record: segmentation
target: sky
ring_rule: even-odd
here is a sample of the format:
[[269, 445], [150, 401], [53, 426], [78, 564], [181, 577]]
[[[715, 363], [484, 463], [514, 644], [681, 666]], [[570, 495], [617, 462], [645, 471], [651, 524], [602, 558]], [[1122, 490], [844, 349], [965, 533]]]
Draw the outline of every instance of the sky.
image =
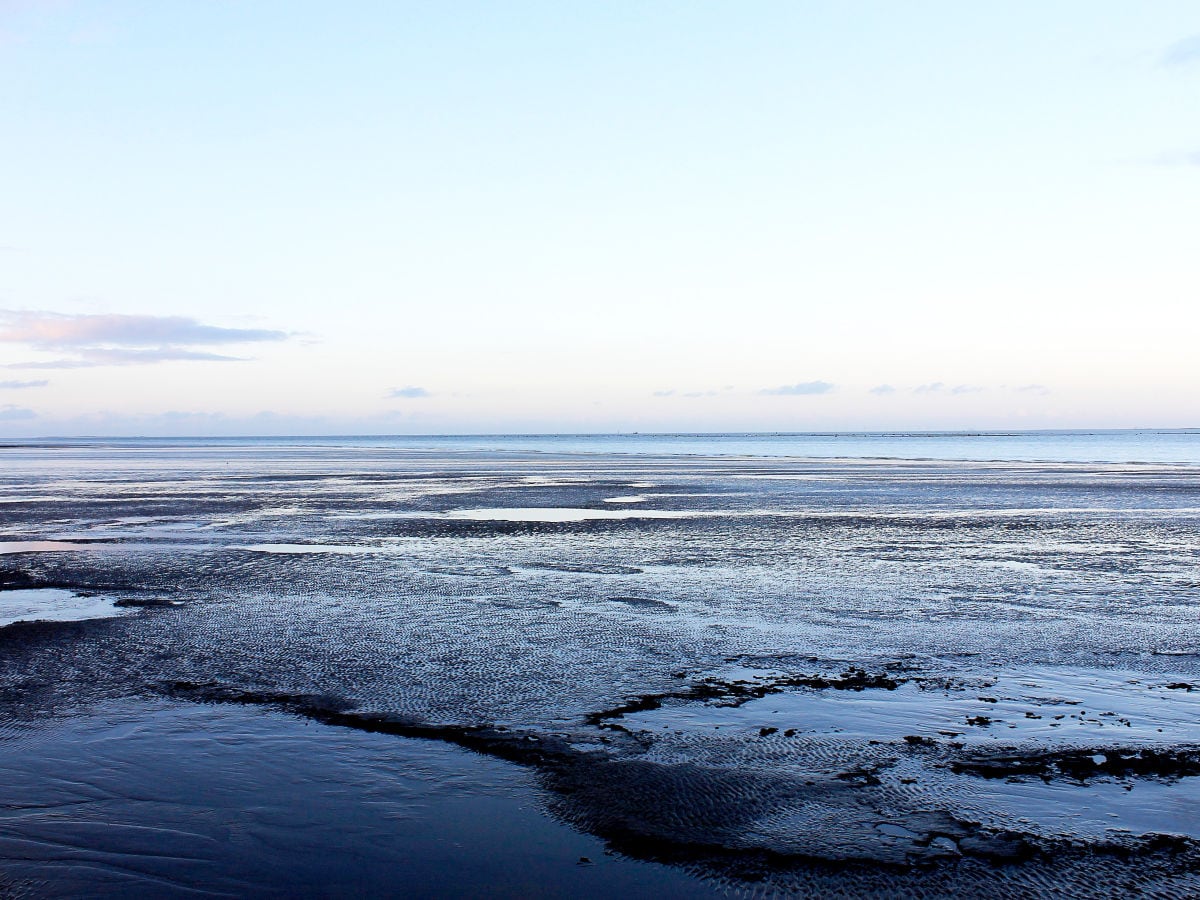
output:
[[1193, 1], [829, 2], [308, 2], [304, 0], [0, 0], [0, 435], [161, 435], [1180, 427], [1200, 425], [1200, 6]]

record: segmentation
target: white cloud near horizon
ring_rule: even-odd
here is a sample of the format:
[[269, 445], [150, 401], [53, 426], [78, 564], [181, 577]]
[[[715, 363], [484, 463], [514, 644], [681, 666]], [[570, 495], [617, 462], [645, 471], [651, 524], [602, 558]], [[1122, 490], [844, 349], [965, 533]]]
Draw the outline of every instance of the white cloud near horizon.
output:
[[958, 384], [948, 388], [945, 383], [939, 381], [922, 384], [912, 389], [912, 393], [920, 395], [925, 394], [937, 394], [944, 393], [954, 396], [979, 393], [985, 390], [983, 386], [968, 384]]
[[0, 408], [0, 421], [9, 421], [28, 420], [37, 418], [37, 414], [33, 410], [12, 405], [7, 405]]
[[48, 379], [39, 379], [35, 380], [14, 380], [0, 381], [0, 389], [27, 389], [43, 387], [49, 384]]
[[401, 388], [395, 388], [387, 395], [391, 398], [412, 399], [421, 399], [433, 396], [427, 389], [417, 386], [406, 386]]
[[819, 395], [829, 393], [834, 389], [835, 385], [829, 382], [816, 380], [808, 382], [803, 382], [790, 385], [785, 385], [774, 388], [764, 388], [758, 392], [763, 395], [784, 396]]

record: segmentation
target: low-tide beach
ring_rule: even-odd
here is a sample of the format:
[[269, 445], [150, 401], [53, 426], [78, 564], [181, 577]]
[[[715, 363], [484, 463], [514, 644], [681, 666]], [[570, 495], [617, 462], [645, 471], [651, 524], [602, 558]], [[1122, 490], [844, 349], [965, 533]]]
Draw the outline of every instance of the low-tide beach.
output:
[[0, 455], [0, 896], [312, 895], [691, 896], [1194, 896], [1200, 889], [1200, 433], [1179, 431], [989, 435], [768, 436], [11, 442]]

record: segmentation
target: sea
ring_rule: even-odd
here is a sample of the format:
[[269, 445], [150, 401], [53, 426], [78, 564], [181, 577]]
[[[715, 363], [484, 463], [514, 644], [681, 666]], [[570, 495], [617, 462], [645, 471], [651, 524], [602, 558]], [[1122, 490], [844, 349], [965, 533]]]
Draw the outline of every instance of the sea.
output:
[[9, 449], [71, 449], [180, 450], [191, 448], [231, 452], [256, 448], [303, 449], [419, 450], [452, 452], [504, 452], [773, 457], [993, 461], [1025, 461], [1200, 464], [1200, 428], [1150, 429], [991, 431], [692, 433], [378, 435], [364, 436], [204, 437], [103, 437], [11, 439], [5, 443]]

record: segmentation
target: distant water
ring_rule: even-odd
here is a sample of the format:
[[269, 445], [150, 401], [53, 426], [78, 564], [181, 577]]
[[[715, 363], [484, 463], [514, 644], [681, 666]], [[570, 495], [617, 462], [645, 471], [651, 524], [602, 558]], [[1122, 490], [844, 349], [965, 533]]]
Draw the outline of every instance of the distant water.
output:
[[205, 438], [94, 438], [9, 440], [0, 446], [7, 449], [26, 448], [169, 450], [333, 449], [358, 448], [369, 451], [416, 451], [562, 453], [829, 458], [1130, 463], [1170, 463], [1200, 466], [1200, 429], [1151, 429], [1143, 430], [1100, 430], [937, 432], [760, 433], [437, 435]]

